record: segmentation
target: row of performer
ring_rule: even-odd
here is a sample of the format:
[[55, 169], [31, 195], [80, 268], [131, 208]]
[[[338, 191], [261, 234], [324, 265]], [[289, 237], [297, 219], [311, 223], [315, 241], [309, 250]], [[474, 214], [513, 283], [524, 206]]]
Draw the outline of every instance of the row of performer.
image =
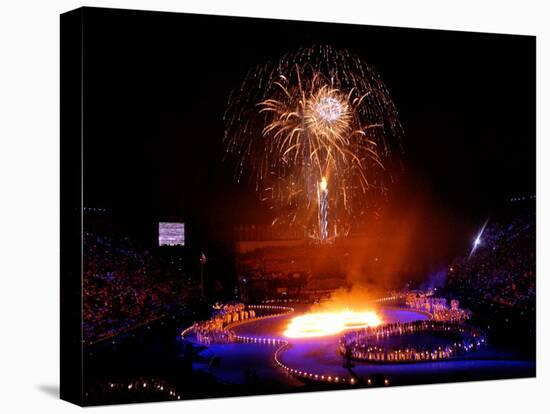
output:
[[405, 296], [405, 302], [408, 307], [412, 309], [419, 310], [430, 313], [435, 320], [442, 321], [456, 322], [461, 323], [467, 321], [471, 316], [471, 312], [468, 310], [460, 308], [458, 300], [454, 299], [450, 300], [450, 305], [447, 304], [447, 298], [435, 297], [428, 295], [424, 295], [416, 293], [410, 293]]
[[[397, 323], [384, 325], [377, 327], [371, 327], [346, 333], [339, 341], [339, 349], [344, 358], [348, 360], [362, 360], [378, 362], [414, 362], [440, 360], [476, 350], [487, 342], [485, 335], [480, 329], [462, 324], [436, 321], [417, 321], [408, 323]], [[391, 346], [386, 339], [395, 336], [419, 333], [434, 333], [447, 339], [447, 342], [428, 345], [407, 344], [403, 346]]]
[[215, 309], [214, 315], [209, 320], [197, 322], [193, 324], [192, 330], [198, 341], [206, 344], [217, 343], [227, 343], [235, 341], [235, 333], [228, 328], [231, 324], [255, 318], [256, 314], [255, 309], [245, 309], [243, 304], [231, 304]]

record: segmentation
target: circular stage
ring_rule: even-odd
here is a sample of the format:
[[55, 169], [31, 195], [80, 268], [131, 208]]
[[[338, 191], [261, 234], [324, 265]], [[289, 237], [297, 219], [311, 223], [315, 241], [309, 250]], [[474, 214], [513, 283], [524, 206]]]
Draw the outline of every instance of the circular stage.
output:
[[[306, 312], [309, 308], [298, 304], [292, 312], [268, 318], [253, 319], [232, 327], [240, 342], [227, 344], [213, 344], [205, 347], [199, 352], [204, 361], [194, 363], [193, 368], [207, 371], [223, 382], [241, 384], [246, 383], [252, 371], [257, 381], [275, 388], [295, 390], [313, 383], [334, 386], [378, 386], [421, 383], [443, 382], [478, 379], [491, 379], [509, 376], [511, 369], [516, 377], [529, 376], [534, 368], [533, 362], [517, 360], [503, 351], [487, 347], [469, 354], [465, 357], [456, 357], [445, 361], [412, 363], [408, 364], [390, 363], [380, 364], [355, 361], [352, 368], [345, 368], [343, 358], [338, 349], [338, 342], [343, 333], [328, 336], [307, 338], [286, 338], [283, 334], [291, 319]], [[429, 315], [418, 311], [393, 308], [382, 308], [377, 311], [382, 318], [384, 323], [409, 322], [429, 319]], [[207, 362], [216, 356], [218, 363], [212, 364]], [[193, 341], [192, 334], [188, 334], [185, 339]], [[429, 341], [425, 336], [422, 340]]]

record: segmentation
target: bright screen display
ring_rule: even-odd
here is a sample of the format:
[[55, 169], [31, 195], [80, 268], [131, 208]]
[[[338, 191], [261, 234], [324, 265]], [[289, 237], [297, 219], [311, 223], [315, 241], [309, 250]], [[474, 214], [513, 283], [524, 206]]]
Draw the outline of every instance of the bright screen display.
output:
[[185, 228], [184, 223], [172, 222], [159, 222], [159, 246], [185, 246]]

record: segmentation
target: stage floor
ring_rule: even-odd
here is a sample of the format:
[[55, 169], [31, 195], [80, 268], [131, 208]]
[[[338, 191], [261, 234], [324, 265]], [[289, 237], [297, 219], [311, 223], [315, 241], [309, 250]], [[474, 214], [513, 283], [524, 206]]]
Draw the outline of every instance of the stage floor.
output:
[[[237, 335], [255, 338], [283, 338], [290, 342], [290, 346], [280, 353], [279, 358], [284, 365], [294, 369], [328, 377], [356, 377], [359, 383], [368, 384], [369, 378], [372, 385], [383, 385], [386, 378], [389, 385], [416, 384], [535, 376], [535, 362], [516, 359], [512, 353], [489, 346], [461, 358], [446, 361], [403, 364], [379, 364], [356, 362], [351, 370], [343, 367], [343, 358], [338, 352], [338, 340], [341, 334], [326, 337], [293, 339], [284, 338], [283, 334], [290, 319], [306, 311], [306, 307], [298, 307], [294, 313], [268, 319], [252, 321], [233, 328]], [[278, 346], [252, 343], [212, 344], [200, 352], [205, 361], [194, 363], [193, 369], [207, 371], [223, 382], [235, 384], [243, 384], [249, 381], [253, 371], [256, 383], [283, 390], [298, 390], [306, 384], [303, 379], [297, 379], [276, 365], [274, 361], [274, 353]], [[410, 321], [428, 319], [426, 314], [410, 310], [394, 309], [381, 309], [381, 314], [385, 323]], [[213, 366], [207, 362], [212, 357], [217, 357], [219, 363]]]

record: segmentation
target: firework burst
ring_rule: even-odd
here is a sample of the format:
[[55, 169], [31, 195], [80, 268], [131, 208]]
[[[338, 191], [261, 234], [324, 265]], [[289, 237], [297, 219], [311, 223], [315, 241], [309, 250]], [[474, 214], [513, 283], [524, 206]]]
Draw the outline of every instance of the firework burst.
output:
[[[239, 89], [232, 94], [225, 117], [226, 126], [225, 137], [227, 153], [236, 156], [238, 180], [245, 174], [251, 174], [262, 199], [268, 201], [278, 213], [275, 222], [302, 226], [313, 239], [325, 241], [348, 232], [356, 216], [368, 206], [368, 194], [375, 190], [384, 191], [386, 178], [385, 162], [390, 156], [390, 138], [398, 138], [401, 131], [396, 110], [387, 90], [376, 71], [357, 57], [346, 51], [325, 46], [300, 49], [297, 53], [286, 54], [276, 65], [261, 65], [249, 72]], [[328, 210], [331, 218], [329, 225]]]

